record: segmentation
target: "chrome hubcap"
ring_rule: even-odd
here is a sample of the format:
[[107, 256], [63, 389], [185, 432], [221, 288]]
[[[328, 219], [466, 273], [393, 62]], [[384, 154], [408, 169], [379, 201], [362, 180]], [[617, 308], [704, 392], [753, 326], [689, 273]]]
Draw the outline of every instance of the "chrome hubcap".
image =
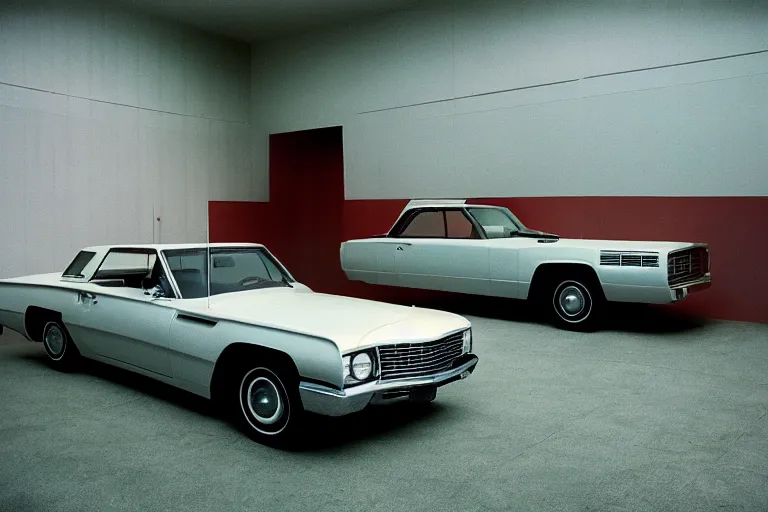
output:
[[284, 405], [276, 386], [268, 378], [260, 377], [250, 383], [247, 393], [247, 400], [250, 411], [258, 421], [264, 424], [272, 424], [279, 420], [283, 413], [284, 409]]
[[575, 316], [579, 314], [584, 310], [586, 302], [584, 295], [577, 287], [571, 285], [564, 288], [559, 295], [558, 300], [560, 307], [565, 314], [569, 316]]
[[64, 336], [62, 331], [58, 327], [54, 326], [47, 330], [46, 334], [45, 339], [46, 344], [51, 352], [55, 355], [60, 355], [63, 350], [64, 344]]

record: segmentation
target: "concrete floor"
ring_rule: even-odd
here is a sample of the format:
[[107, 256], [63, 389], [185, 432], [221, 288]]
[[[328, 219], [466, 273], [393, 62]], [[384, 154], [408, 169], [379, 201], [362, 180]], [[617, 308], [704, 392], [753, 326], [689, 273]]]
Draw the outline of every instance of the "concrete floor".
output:
[[768, 510], [768, 325], [716, 322], [701, 324], [673, 320], [650, 309], [642, 309], [598, 334], [575, 334], [505, 316], [472, 319], [480, 364], [471, 379], [442, 388], [435, 403], [419, 411], [403, 408], [370, 409], [355, 416], [331, 421], [316, 419], [317, 438], [312, 449], [298, 453], [280, 452], [252, 442], [214, 416], [206, 402], [143, 378], [95, 364], [81, 374], [61, 374], [47, 368], [42, 347], [7, 332], [0, 341], [0, 511], [78, 511], [307, 511], [568, 510]]

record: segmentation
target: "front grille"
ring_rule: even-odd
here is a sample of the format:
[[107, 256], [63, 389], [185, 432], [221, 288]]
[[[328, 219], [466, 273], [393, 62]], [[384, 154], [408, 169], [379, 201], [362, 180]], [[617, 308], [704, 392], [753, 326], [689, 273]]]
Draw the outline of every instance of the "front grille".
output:
[[696, 248], [688, 249], [671, 253], [668, 258], [668, 282], [670, 286], [695, 280], [705, 275], [708, 271], [709, 263], [707, 250], [701, 246]]
[[383, 346], [379, 348], [381, 374], [380, 375], [381, 380], [388, 380], [402, 378], [418, 377], [432, 375], [450, 369], [454, 361], [462, 355], [463, 331], [438, 340], [422, 343], [402, 343]]
[[645, 267], [659, 267], [658, 259], [659, 260], [658, 254], [654, 253], [632, 253], [617, 251], [611, 251], [605, 250], [600, 252], [600, 265], [605, 266], [622, 266]]

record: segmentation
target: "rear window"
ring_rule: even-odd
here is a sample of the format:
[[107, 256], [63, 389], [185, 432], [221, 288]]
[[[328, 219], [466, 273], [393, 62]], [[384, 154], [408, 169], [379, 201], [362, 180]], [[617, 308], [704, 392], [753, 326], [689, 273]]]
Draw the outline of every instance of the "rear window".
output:
[[63, 273], [63, 276], [70, 277], [85, 277], [82, 273], [83, 270], [96, 254], [95, 252], [87, 251], [80, 251]]
[[156, 253], [146, 253], [122, 251], [117, 251], [113, 250], [108, 253], [98, 272], [109, 270], [137, 270], [147, 271], [151, 270], [157, 257]]
[[137, 278], [148, 276], [154, 265], [157, 260], [157, 254], [155, 250], [141, 249], [122, 249], [111, 249], [108, 253], [95, 273], [92, 279]]

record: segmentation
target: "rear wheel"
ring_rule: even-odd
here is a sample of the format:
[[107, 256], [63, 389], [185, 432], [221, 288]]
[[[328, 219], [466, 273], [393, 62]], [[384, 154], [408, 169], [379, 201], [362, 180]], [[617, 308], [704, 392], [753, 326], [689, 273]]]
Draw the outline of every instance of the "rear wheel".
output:
[[62, 323], [57, 320], [50, 320], [44, 324], [42, 339], [43, 346], [52, 367], [62, 371], [70, 371], [74, 370], [80, 358], [79, 352], [71, 339], [68, 332]]
[[576, 279], [566, 279], [556, 285], [552, 294], [552, 306], [556, 316], [556, 320], [561, 326], [566, 328], [591, 327], [594, 323], [596, 303], [593, 294], [590, 290], [590, 286], [584, 282]]

